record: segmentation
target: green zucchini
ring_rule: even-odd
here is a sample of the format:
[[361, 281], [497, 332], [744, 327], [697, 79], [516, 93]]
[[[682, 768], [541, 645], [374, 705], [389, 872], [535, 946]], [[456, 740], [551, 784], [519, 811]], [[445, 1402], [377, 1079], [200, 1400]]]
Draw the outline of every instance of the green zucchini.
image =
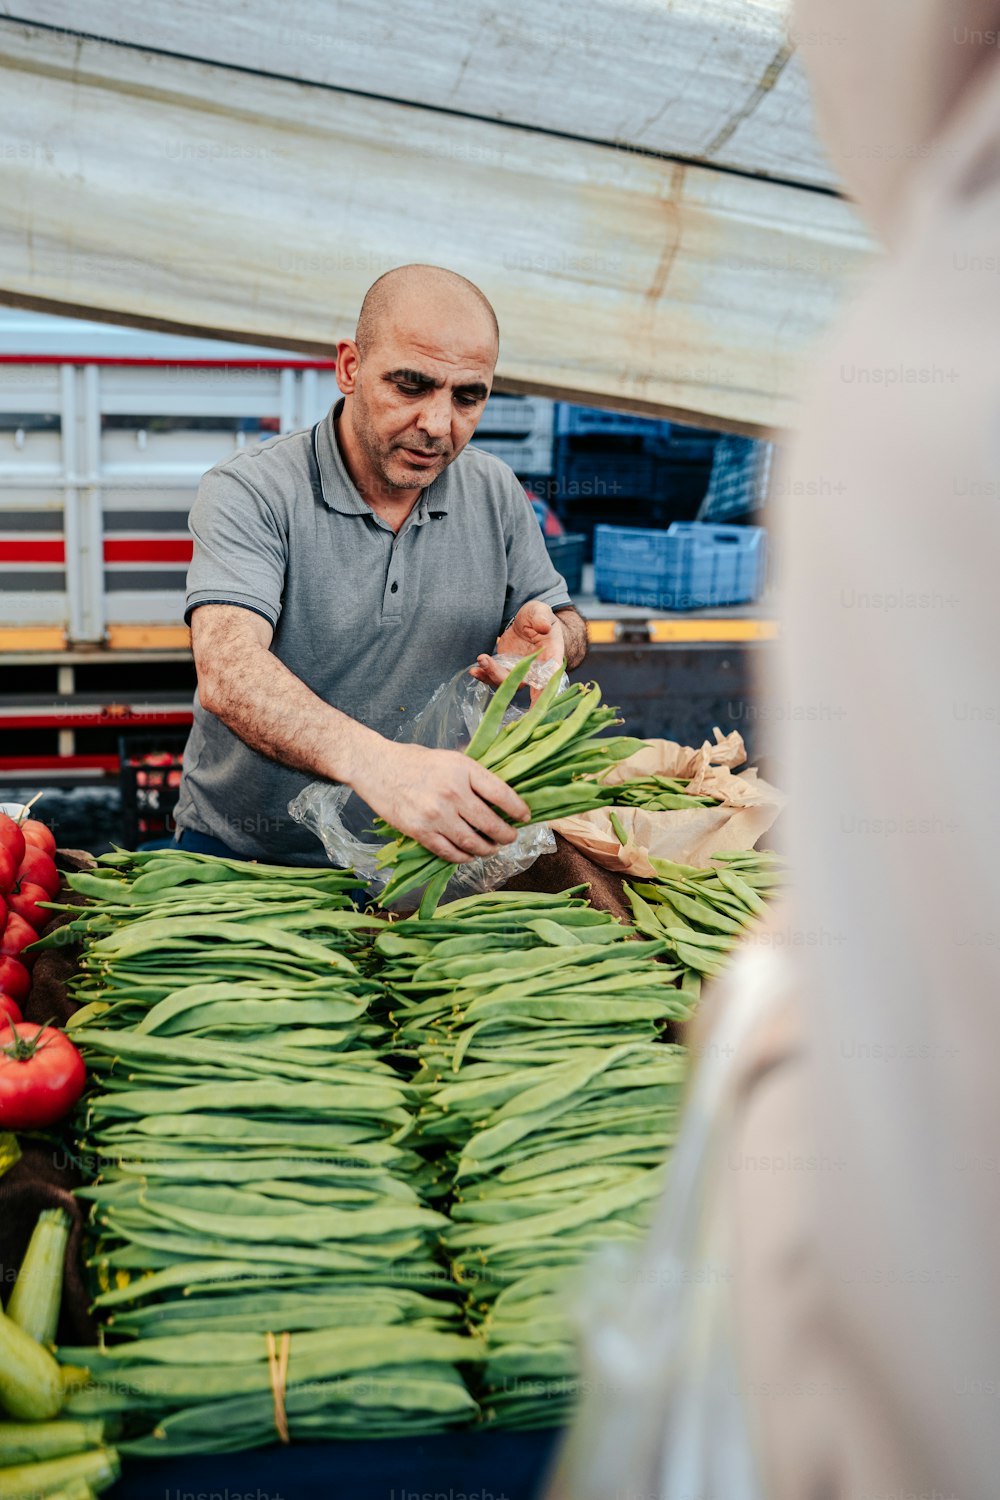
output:
[[[0, 1407], [13, 1417], [24, 1421], [44, 1421], [55, 1417], [63, 1404], [64, 1390], [62, 1372], [54, 1357], [5, 1314], [0, 1311]], [[7, 1499], [0, 1487], [0, 1500]]]

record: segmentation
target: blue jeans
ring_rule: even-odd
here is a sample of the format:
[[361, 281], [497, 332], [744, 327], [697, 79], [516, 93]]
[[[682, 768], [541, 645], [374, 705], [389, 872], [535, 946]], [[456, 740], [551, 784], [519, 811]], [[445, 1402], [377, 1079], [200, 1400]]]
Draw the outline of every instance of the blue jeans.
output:
[[175, 836], [174, 846], [188, 851], [239, 860], [245, 858], [220, 840], [197, 831], [188, 829], [180, 829]]

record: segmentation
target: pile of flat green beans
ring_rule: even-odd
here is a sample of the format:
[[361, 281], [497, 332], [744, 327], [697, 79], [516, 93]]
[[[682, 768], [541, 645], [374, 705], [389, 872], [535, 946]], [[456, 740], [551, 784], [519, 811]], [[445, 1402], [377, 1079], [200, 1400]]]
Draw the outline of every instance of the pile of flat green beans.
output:
[[614, 805], [631, 807], [651, 811], [677, 811], [718, 805], [719, 799], [711, 796], [691, 794], [686, 791], [690, 780], [681, 778], [672, 778], [655, 774], [636, 778], [616, 784], [615, 790]]
[[76, 1115], [78, 1151], [92, 1181], [78, 1193], [89, 1206], [89, 1271], [105, 1336], [100, 1349], [60, 1350], [61, 1358], [91, 1368], [92, 1384], [71, 1397], [66, 1410], [74, 1416], [126, 1419], [122, 1453], [155, 1456], [245, 1448], [273, 1442], [279, 1433], [267, 1335], [290, 1334], [284, 1401], [291, 1439], [392, 1435], [466, 1425], [478, 1411], [457, 1366], [479, 1352], [463, 1334], [460, 1307], [436, 1248], [448, 1220], [424, 1202], [423, 1182], [434, 1174], [413, 1149], [413, 1089], [381, 1054], [386, 1032], [371, 1010], [381, 986], [362, 972], [363, 945], [385, 923], [351, 909], [342, 895], [352, 878], [337, 872], [279, 871], [167, 851], [147, 856], [114, 855], [95, 874], [70, 880], [96, 900], [77, 921], [85, 941], [71, 1033], [86, 1058], [91, 1080]]
[[733, 948], [743, 935], [767, 914], [767, 899], [783, 890], [787, 880], [784, 861], [771, 851], [752, 851], [715, 853], [712, 866], [700, 868], [654, 859], [650, 861], [657, 875], [656, 881], [626, 883], [624, 887], [637, 929], [652, 940], [666, 943], [669, 962], [684, 969], [684, 988], [697, 994], [701, 979], [718, 977], [723, 971]]
[[581, 888], [555, 896], [497, 893], [446, 904], [430, 920], [408, 919], [379, 934], [375, 945], [390, 1000], [398, 1054], [416, 1068], [413, 1087], [420, 1100], [416, 1141], [438, 1176], [430, 1192], [449, 1212], [443, 1243], [466, 1297], [466, 1315], [484, 1354], [477, 1393], [487, 1419], [511, 1428], [550, 1426], [564, 1421], [575, 1404], [578, 1376], [573, 1336], [563, 1303], [575, 1269], [600, 1245], [641, 1236], [663, 1183], [664, 1157], [674, 1133], [685, 1066], [684, 1049], [660, 1041], [665, 1021], [688, 1016], [692, 997], [676, 987], [682, 970], [665, 964], [666, 942], [630, 941], [633, 929], [585, 903]]
[[[521, 660], [499, 687], [465, 752], [510, 785], [530, 808], [529, 824], [546, 823], [615, 803], [616, 790], [592, 778], [643, 747], [644, 742], [624, 736], [602, 737], [603, 729], [620, 722], [616, 710], [601, 704], [601, 689], [595, 684], [573, 684], [560, 692], [561, 673], [556, 672], [524, 715], [504, 726], [502, 720], [535, 659], [534, 655]], [[380, 852], [377, 862], [381, 868], [392, 867], [392, 873], [380, 897], [380, 905], [389, 905], [421, 886], [425, 886], [418, 913], [430, 917], [455, 871], [455, 865], [431, 853], [415, 841], [377, 819], [376, 828], [390, 840]]]
[[67, 875], [67, 884], [93, 904], [85, 907], [50, 905], [74, 914], [74, 920], [42, 942], [41, 946], [61, 946], [72, 936], [87, 941], [138, 920], [167, 917], [219, 918], [247, 922], [271, 912], [276, 919], [293, 929], [308, 933], [314, 916], [326, 930], [323, 941], [346, 950], [368, 946], [371, 921], [361, 918], [350, 895], [360, 886], [354, 873], [328, 867], [280, 867], [215, 857], [182, 850], [165, 849], [134, 852], [118, 850], [100, 857], [96, 868]]
[[[157, 1456], [247, 1448], [277, 1440], [272, 1334], [290, 1336], [284, 1403], [291, 1440], [419, 1434], [485, 1421], [516, 1429], [562, 1424], [575, 1406], [579, 1376], [568, 1307], [577, 1268], [604, 1244], [641, 1237], [661, 1188], [686, 1070], [684, 1049], [664, 1041], [667, 1025], [691, 1014], [700, 978], [673, 937], [588, 906], [585, 886], [556, 895], [494, 892], [439, 906], [433, 915], [390, 921], [352, 906], [350, 872], [260, 867], [173, 851], [105, 856], [97, 869], [69, 879], [92, 903], [74, 914], [72, 930], [85, 944], [73, 991], [81, 1006], [71, 1024], [91, 1077], [75, 1119], [77, 1149], [88, 1173], [89, 1271], [103, 1339], [99, 1349], [61, 1349], [61, 1358], [91, 1368], [92, 1384], [69, 1398], [68, 1415], [124, 1421], [123, 1455]], [[669, 894], [678, 866], [656, 884]], [[696, 872], [714, 892], [717, 872]], [[766, 886], [775, 869], [751, 871]]]

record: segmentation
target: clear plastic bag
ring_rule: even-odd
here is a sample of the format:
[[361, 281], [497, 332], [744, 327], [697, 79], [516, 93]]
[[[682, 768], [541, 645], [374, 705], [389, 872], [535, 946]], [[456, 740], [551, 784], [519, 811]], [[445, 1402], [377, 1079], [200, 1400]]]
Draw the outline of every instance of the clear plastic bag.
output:
[[[376, 868], [376, 860], [385, 843], [373, 835], [376, 813], [346, 785], [322, 781], [310, 783], [289, 805], [289, 815], [320, 839], [330, 860], [338, 866], [355, 869], [375, 895], [385, 887], [392, 870]], [[463, 670], [438, 688], [427, 703], [403, 728], [396, 739], [434, 749], [461, 750], [469, 743], [491, 699], [493, 690]], [[444, 895], [445, 900], [495, 889], [530, 867], [541, 854], [555, 852], [555, 837], [547, 824], [535, 824], [521, 830], [516, 840], [490, 856], [458, 865]], [[536, 689], [544, 686], [556, 669], [555, 663], [535, 663], [528, 675], [527, 682]], [[525, 708], [511, 704], [503, 718], [504, 725], [522, 716]], [[518, 658], [501, 656], [494, 659], [509, 670]], [[407, 897], [407, 906], [417, 903], [419, 892]]]

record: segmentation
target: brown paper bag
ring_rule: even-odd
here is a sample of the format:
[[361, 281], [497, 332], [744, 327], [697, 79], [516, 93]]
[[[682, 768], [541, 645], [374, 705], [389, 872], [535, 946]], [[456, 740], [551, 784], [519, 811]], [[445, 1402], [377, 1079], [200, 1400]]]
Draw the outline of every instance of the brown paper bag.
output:
[[637, 777], [651, 774], [690, 778], [689, 792], [719, 798], [717, 806], [665, 812], [623, 807], [614, 809], [628, 840], [623, 846], [612, 828], [609, 808], [558, 820], [552, 828], [597, 864], [616, 873], [647, 879], [656, 876], [649, 857], [704, 867], [718, 851], [750, 850], [772, 825], [785, 804], [783, 795], [758, 776], [754, 767], [735, 775], [733, 768], [746, 762], [745, 744], [737, 731], [724, 737], [716, 727], [714, 744], [706, 740], [698, 750], [665, 740], [650, 740], [641, 751], [614, 766], [603, 778], [608, 784], [620, 784]]

